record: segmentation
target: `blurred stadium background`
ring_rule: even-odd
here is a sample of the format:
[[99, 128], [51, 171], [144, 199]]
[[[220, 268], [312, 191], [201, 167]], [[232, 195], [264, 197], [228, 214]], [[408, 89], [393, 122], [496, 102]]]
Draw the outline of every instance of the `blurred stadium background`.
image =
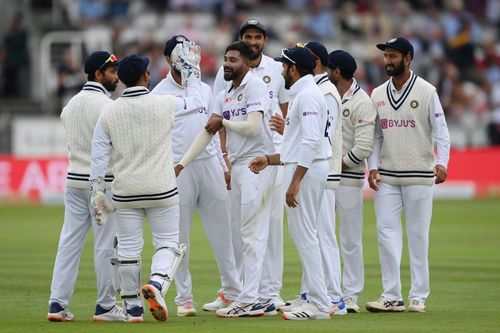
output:
[[[3, 0], [0, 16], [0, 202], [62, 203], [66, 168], [64, 131], [58, 117], [67, 100], [80, 90], [85, 80], [81, 64], [86, 55], [98, 49], [112, 51], [120, 58], [127, 54], [135, 53], [149, 56], [152, 84], [159, 82], [169, 70], [162, 53], [165, 40], [175, 34], [183, 34], [200, 44], [203, 50], [202, 69], [204, 81], [211, 85], [218, 67], [222, 64], [223, 49], [236, 37], [239, 25], [248, 18], [256, 18], [268, 25], [270, 38], [265, 54], [277, 56], [281, 49], [302, 41], [319, 40], [330, 50], [343, 49], [352, 53], [358, 62], [357, 80], [367, 92], [386, 80], [382, 55], [374, 46], [398, 34], [410, 39], [417, 51], [411, 68], [437, 87], [447, 118], [453, 147], [448, 182], [436, 188], [436, 197], [465, 198], [500, 195], [500, 173], [497, 168], [500, 158], [500, 0], [411, 0], [406, 1], [278, 0]], [[123, 87], [113, 94], [118, 97]]]

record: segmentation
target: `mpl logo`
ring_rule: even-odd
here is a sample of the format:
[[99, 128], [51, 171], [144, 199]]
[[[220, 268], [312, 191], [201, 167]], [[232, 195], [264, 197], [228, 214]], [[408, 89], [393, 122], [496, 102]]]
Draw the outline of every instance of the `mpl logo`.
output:
[[381, 107], [386, 105], [384, 100], [380, 101], [377, 101], [376, 105], [377, 107]]
[[232, 103], [232, 98], [230, 97], [226, 97], [224, 100], [224, 104], [227, 104]]

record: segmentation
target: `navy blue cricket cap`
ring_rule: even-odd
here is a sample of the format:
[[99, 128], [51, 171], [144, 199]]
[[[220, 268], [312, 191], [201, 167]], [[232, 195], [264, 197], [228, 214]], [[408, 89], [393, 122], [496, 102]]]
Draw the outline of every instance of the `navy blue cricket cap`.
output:
[[239, 36], [241, 37], [244, 33], [246, 29], [251, 28], [256, 28], [260, 30], [264, 33], [264, 36], [266, 36], [267, 30], [265, 26], [259, 21], [255, 19], [249, 19], [241, 24], [239, 31]]
[[316, 59], [319, 59], [322, 65], [324, 66], [328, 66], [328, 52], [325, 46], [319, 42], [313, 41], [312, 42], [308, 42], [303, 45], [312, 52]]
[[129, 55], [120, 60], [118, 64], [118, 78], [124, 83], [128, 86], [135, 84], [139, 79], [142, 74], [146, 71], [149, 64], [149, 60], [147, 57], [135, 55]]
[[328, 55], [329, 62], [328, 67], [333, 69], [335, 68], [339, 68], [341, 72], [347, 76], [352, 76], [357, 69], [357, 65], [355, 59], [348, 52], [341, 50], [335, 50]]
[[414, 49], [411, 43], [406, 39], [402, 37], [396, 37], [389, 40], [384, 44], [378, 44], [375, 46], [379, 49], [383, 51], [387, 48], [391, 48], [395, 49], [399, 51], [405, 56], [408, 52], [413, 60], [414, 50]]
[[170, 56], [177, 44], [182, 43], [185, 41], [189, 41], [189, 39], [183, 35], [175, 35], [166, 42], [163, 54], [166, 56]]
[[88, 56], [85, 61], [84, 66], [84, 71], [86, 74], [90, 74], [102, 68], [107, 64], [117, 63], [117, 57], [105, 51], [95, 51]]
[[316, 63], [315, 58], [311, 51], [304, 47], [294, 47], [287, 49], [283, 49], [280, 57], [279, 57], [273, 59], [279, 62], [286, 62], [291, 63], [301, 68], [312, 71], [316, 67]]

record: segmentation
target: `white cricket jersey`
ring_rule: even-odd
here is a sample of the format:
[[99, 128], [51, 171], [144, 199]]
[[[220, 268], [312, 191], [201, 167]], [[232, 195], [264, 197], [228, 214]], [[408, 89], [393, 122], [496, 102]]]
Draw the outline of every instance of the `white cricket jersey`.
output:
[[293, 84], [290, 89], [290, 95], [291, 99], [289, 103], [288, 110], [283, 137], [283, 143], [281, 155], [281, 161], [284, 163], [296, 163], [304, 167], [309, 168], [314, 160], [325, 160], [330, 158], [332, 153], [327, 129], [328, 123], [326, 102], [322, 91], [316, 84], [312, 75], [305, 75]]
[[342, 162], [342, 123], [339, 114], [340, 96], [337, 89], [334, 84], [330, 81], [327, 73], [323, 73], [314, 76], [314, 80], [324, 94], [327, 107], [328, 122], [325, 135], [329, 135], [329, 141], [331, 146], [332, 154], [331, 158], [329, 160], [329, 172], [325, 188], [334, 189], [340, 185]]
[[[371, 97], [377, 109], [378, 117], [375, 129], [374, 148], [368, 160], [370, 169], [378, 169], [380, 173], [382, 182], [394, 185], [421, 184], [434, 184], [433, 168], [437, 163], [447, 167], [449, 156], [450, 141], [443, 110], [438, 98], [435, 87], [410, 71], [410, 77], [400, 91], [396, 90], [391, 79], [373, 90]], [[437, 148], [437, 158], [435, 163], [434, 150], [434, 143]]]
[[349, 167], [342, 172], [341, 181], [341, 185], [355, 186], [359, 187], [363, 186], [365, 171], [365, 160], [371, 153], [373, 147], [374, 127], [377, 113], [374, 103], [362, 88], [358, 85], [356, 79], [353, 78], [352, 84], [342, 97], [341, 111], [343, 122], [343, 150], [342, 148], [343, 162]]
[[[280, 105], [289, 102], [289, 95], [288, 90], [285, 89], [284, 84], [284, 79], [281, 74], [282, 70], [282, 63], [276, 61], [270, 57], [263, 54], [261, 60], [257, 67], [252, 67], [250, 70], [254, 75], [261, 79], [267, 86], [269, 91], [269, 95], [271, 99], [271, 112], [268, 114], [267, 123], [271, 115], [278, 114], [283, 116]], [[223, 66], [221, 66], [218, 71], [214, 83], [214, 96], [216, 96], [222, 91], [228, 88], [230, 84], [230, 82], [224, 80], [223, 73], [224, 75]], [[274, 143], [276, 152], [279, 152], [282, 142], [282, 135], [272, 130], [273, 142]]]
[[[175, 121], [172, 138], [173, 150], [173, 159], [174, 163], [178, 163], [199, 133], [204, 127], [210, 115], [212, 99], [211, 89], [208, 85], [202, 82], [202, 94], [204, 105], [195, 112], [186, 113], [176, 110]], [[186, 98], [186, 88], [175, 81], [170, 71], [166, 77], [157, 84], [151, 93], [157, 95], [170, 95], [181, 98]], [[213, 142], [210, 142], [202, 153], [197, 156], [196, 160], [204, 159], [216, 155], [217, 151]]]
[[[67, 181], [65, 186], [85, 189], [90, 189], [89, 180], [90, 174], [90, 159], [92, 142], [92, 138], [96, 124], [103, 107], [113, 102], [108, 91], [99, 82], [88, 81], [83, 87], [81, 91], [71, 99], [63, 109], [60, 117], [64, 126], [67, 146], [69, 151], [68, 158]], [[104, 178], [107, 186], [114, 179], [109, 168], [106, 176]]]
[[263, 122], [259, 134], [255, 137], [244, 136], [226, 127], [227, 137], [228, 159], [234, 164], [240, 164], [247, 163], [254, 157], [274, 152], [271, 132], [267, 124], [266, 117], [270, 110], [270, 101], [268, 89], [264, 82], [254, 75], [249, 71], [243, 79], [239, 87], [236, 88], [232, 85], [218, 95], [214, 103], [213, 113], [222, 116], [224, 119], [232, 121], [245, 121], [249, 112], [263, 112]]
[[150, 94], [147, 88], [140, 86], [125, 89], [121, 97], [106, 107], [101, 114], [97, 123], [93, 138], [92, 145], [90, 179], [93, 180], [103, 176], [110, 157], [113, 157], [113, 171], [115, 178], [112, 184], [113, 200], [116, 207], [143, 208], [169, 206], [178, 202], [178, 195], [173, 166], [172, 139], [172, 129], [174, 125], [175, 115], [197, 111], [203, 104], [201, 94], [201, 85], [199, 81], [192, 79], [188, 81], [187, 93], [189, 97], [182, 99], [171, 96], [162, 96]]

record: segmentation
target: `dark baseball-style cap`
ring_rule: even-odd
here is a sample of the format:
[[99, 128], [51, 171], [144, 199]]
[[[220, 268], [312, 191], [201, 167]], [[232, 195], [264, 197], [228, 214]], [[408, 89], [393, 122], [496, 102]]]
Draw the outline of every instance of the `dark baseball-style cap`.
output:
[[304, 44], [304, 47], [310, 50], [316, 58], [320, 60], [321, 64], [324, 66], [328, 66], [328, 52], [325, 46], [319, 42], [313, 41], [312, 42], [308, 42]]
[[170, 56], [177, 44], [182, 43], [185, 41], [189, 41], [189, 39], [183, 35], [175, 35], [167, 41], [165, 45], [164, 52], [163, 52], [165, 56]]
[[357, 65], [355, 60], [348, 52], [341, 50], [335, 50], [328, 55], [329, 62], [328, 67], [333, 69], [335, 68], [339, 68], [341, 72], [346, 76], [352, 76], [357, 69]]
[[106, 67], [107, 65], [116, 64], [118, 60], [117, 60], [116, 56], [105, 51], [97, 51], [90, 54], [86, 59], [84, 65], [84, 71], [87, 75], [93, 73], [98, 70]]
[[414, 49], [411, 43], [406, 39], [402, 37], [396, 37], [389, 40], [384, 44], [378, 44], [375, 46], [379, 49], [384, 51], [387, 48], [392, 48], [397, 50], [401, 52], [402, 52], [405, 56], [408, 52], [413, 60], [414, 50]]
[[311, 51], [304, 47], [294, 47], [287, 49], [283, 49], [280, 57], [274, 58], [274, 60], [281, 62], [286, 62], [291, 63], [301, 68], [312, 71], [316, 67], [316, 63], [315, 58]]
[[259, 21], [255, 19], [249, 19], [241, 24], [239, 31], [239, 36], [241, 37], [244, 33], [246, 29], [251, 28], [256, 28], [260, 30], [264, 33], [264, 36], [266, 36], [267, 30], [265, 26]]
[[130, 55], [125, 57], [119, 62], [118, 67], [118, 78], [124, 83], [128, 86], [135, 84], [139, 79], [142, 74], [146, 71], [149, 64], [149, 60], [147, 57], [135, 55]]

